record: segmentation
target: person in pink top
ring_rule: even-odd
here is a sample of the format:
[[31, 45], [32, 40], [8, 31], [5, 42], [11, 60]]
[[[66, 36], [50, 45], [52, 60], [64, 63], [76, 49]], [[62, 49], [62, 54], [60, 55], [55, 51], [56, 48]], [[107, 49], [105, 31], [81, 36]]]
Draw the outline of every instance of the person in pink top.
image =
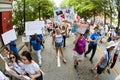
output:
[[81, 32], [78, 32], [78, 36], [74, 41], [75, 47], [73, 48], [74, 54], [74, 58], [73, 56], [74, 60], [74, 66], [75, 70], [77, 66], [79, 64], [77, 63], [81, 61], [83, 57], [83, 53], [85, 52], [86, 42], [86, 40], [83, 35], [85, 33]]

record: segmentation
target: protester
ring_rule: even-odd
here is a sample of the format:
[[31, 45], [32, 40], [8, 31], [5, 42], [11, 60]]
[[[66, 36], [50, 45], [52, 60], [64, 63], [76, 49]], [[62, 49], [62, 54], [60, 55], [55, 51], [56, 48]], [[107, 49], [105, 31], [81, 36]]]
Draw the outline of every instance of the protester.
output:
[[28, 73], [28, 76], [33, 80], [43, 80], [43, 75], [41, 69], [40, 69], [38, 64], [34, 61], [32, 59], [31, 54], [27, 51], [23, 51], [21, 55], [22, 60], [25, 66], [25, 70], [22, 72], [22, 76], [23, 75]]
[[67, 46], [66, 45], [66, 40], [67, 32], [67, 28], [64, 26], [62, 26], [62, 33], [61, 33], [63, 36], [63, 47]]
[[103, 42], [102, 39], [104, 38], [105, 32], [103, 24], [101, 23], [99, 27], [100, 31], [100, 38], [101, 36], [100, 42], [102, 43]]
[[76, 34], [78, 31], [78, 26], [76, 21], [74, 21], [72, 29], [72, 33]]
[[[40, 39], [38, 37], [37, 34], [32, 35], [32, 38], [30, 39], [30, 51], [32, 51], [32, 47], [33, 47], [34, 50], [37, 52], [38, 60], [39, 61], [39, 65], [41, 67], [42, 64], [41, 58], [43, 58], [41, 57], [41, 45], [40, 42], [41, 42]], [[31, 47], [31, 46], [33, 46]]]
[[10, 53], [10, 52], [8, 48], [9, 47], [4, 47], [3, 51], [4, 51], [5, 56], [4, 59], [7, 60], [8, 59], [9, 61], [10, 57], [9, 55]]
[[53, 47], [55, 43], [56, 53], [56, 59], [58, 56], [58, 50], [60, 50], [62, 57], [63, 62], [66, 63], [66, 60], [64, 56], [63, 47], [63, 41], [62, 43], [63, 38], [61, 32], [59, 28], [57, 28], [55, 29], [55, 33], [52, 37], [53, 42], [52, 40], [52, 45]]
[[73, 50], [74, 50], [74, 66], [75, 70], [78, 64], [78, 62], [82, 61], [83, 57], [83, 53], [85, 52], [86, 42], [86, 40], [83, 35], [85, 33], [79, 32], [78, 35], [79, 35], [78, 38], [77, 37], [74, 41], [75, 46]]
[[12, 64], [13, 65], [11, 65], [14, 70], [19, 74], [21, 74], [22, 73], [24, 69], [24, 65], [20, 59], [20, 57], [19, 57], [15, 54], [14, 53], [10, 53], [10, 60]]
[[96, 51], [98, 40], [99, 42], [99, 34], [97, 33], [98, 29], [98, 27], [95, 27], [94, 29], [94, 33], [91, 34], [89, 42], [90, 42], [88, 46], [88, 50], [89, 51], [85, 52], [84, 56], [85, 58], [87, 54], [90, 53], [91, 49], [92, 51], [93, 49], [92, 54], [89, 60], [90, 60], [91, 63], [93, 63], [93, 60], [92, 60]]
[[112, 64], [112, 51], [113, 51], [116, 44], [115, 45], [114, 41], [110, 41], [108, 44], [108, 47], [107, 45], [105, 52], [104, 50], [103, 54], [94, 67], [91, 69], [92, 71], [96, 69], [97, 67], [97, 73], [94, 77], [94, 80], [97, 80], [100, 74], [104, 71], [107, 66], [108, 68], [111, 62]]
[[18, 56], [19, 56], [18, 51], [16, 44], [16, 40], [13, 40], [15, 41], [11, 41], [9, 44], [10, 50], [11, 51], [17, 55]]
[[117, 42], [115, 48], [113, 52], [114, 53], [113, 58], [113, 62], [110, 67], [111, 68], [113, 68], [117, 60], [118, 56], [120, 52], [120, 42]]

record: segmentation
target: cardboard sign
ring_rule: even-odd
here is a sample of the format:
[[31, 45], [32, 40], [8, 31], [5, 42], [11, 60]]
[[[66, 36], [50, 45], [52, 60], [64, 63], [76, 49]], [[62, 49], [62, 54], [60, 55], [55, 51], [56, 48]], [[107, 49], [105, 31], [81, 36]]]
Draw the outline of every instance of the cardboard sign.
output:
[[87, 24], [80, 24], [79, 29], [78, 27], [78, 32], [82, 33], [83, 35], [86, 31], [87, 28], [88, 30], [89, 25]]
[[6, 45], [12, 41], [16, 40], [17, 38], [16, 34], [14, 29], [13, 29], [11, 30], [10, 30], [2, 34], [2, 38], [5, 45]]
[[29, 42], [30, 41], [30, 37], [28, 36], [22, 36], [22, 42]]
[[25, 29], [26, 35], [34, 35], [35, 33], [38, 34], [42, 34], [43, 31], [42, 31], [45, 25], [45, 22], [43, 21], [29, 21], [31, 22], [26, 22], [25, 25]]

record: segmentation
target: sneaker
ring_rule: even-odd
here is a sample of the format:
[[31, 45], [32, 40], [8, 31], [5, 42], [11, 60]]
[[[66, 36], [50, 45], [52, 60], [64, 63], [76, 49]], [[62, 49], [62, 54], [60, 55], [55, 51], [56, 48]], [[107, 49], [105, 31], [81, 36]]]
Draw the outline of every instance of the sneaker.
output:
[[85, 57], [87, 57], [85, 53], [84, 56]]
[[92, 63], [90, 64], [93, 64], [93, 61], [92, 60], [88, 60]]
[[64, 58], [63, 61], [65, 64], [67, 62]]
[[110, 69], [107, 69], [107, 73], [110, 74]]
[[78, 62], [75, 64], [78, 65]]
[[93, 69], [90, 69], [91, 73], [93, 73]]

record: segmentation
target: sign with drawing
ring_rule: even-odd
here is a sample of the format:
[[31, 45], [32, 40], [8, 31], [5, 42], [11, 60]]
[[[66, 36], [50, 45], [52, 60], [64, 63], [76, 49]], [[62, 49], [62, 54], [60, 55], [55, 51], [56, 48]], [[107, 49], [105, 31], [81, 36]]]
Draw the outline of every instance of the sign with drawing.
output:
[[55, 8], [54, 11], [54, 20], [57, 21], [62, 21], [66, 20], [71, 21], [69, 20], [74, 20], [74, 8], [72, 7], [64, 7], [62, 8], [58, 7], [60, 8]]

